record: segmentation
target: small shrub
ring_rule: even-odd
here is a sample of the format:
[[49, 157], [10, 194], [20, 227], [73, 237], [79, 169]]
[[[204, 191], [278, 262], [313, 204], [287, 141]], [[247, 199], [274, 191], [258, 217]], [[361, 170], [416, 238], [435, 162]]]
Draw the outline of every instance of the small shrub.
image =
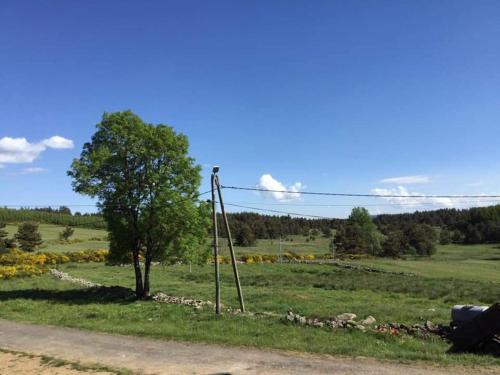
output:
[[74, 234], [74, 230], [72, 227], [68, 226], [66, 226], [64, 230], [59, 233], [59, 240], [62, 241], [68, 241], [70, 237]]

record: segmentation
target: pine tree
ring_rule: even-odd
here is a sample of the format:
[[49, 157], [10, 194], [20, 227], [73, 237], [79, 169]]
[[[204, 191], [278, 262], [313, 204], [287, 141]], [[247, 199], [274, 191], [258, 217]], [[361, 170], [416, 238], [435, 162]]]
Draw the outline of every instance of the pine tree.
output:
[[25, 222], [19, 225], [18, 230], [15, 237], [18, 242], [21, 249], [28, 252], [31, 252], [37, 249], [42, 243], [42, 239], [41, 235], [39, 231], [38, 223], [34, 222]]
[[6, 225], [5, 223], [0, 223], [0, 252], [5, 251], [10, 247], [9, 244], [11, 241], [7, 238], [8, 234], [8, 232], [4, 229]]
[[59, 240], [64, 241], [68, 241], [70, 237], [74, 234], [74, 230], [72, 227], [68, 226], [66, 226], [64, 230], [59, 233]]

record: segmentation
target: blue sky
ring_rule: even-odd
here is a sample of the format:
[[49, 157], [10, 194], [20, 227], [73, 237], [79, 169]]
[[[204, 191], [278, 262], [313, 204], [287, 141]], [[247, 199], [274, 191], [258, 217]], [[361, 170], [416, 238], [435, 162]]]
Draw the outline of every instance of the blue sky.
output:
[[[421, 206], [411, 196], [415, 194], [499, 194], [500, 126], [500, 1], [281, 1], [1, 1], [0, 10], [0, 205], [88, 204], [92, 201], [73, 193], [66, 171], [92, 133], [103, 112], [131, 109], [148, 122], [169, 124], [190, 137], [192, 155], [204, 166], [220, 164], [223, 184], [245, 186], [283, 186], [305, 191], [368, 192], [398, 192], [409, 197], [382, 200], [364, 199], [264, 196], [253, 193], [225, 191], [226, 200], [280, 210], [343, 218], [353, 204], [368, 204], [372, 213], [452, 206], [452, 202], [432, 200]], [[210, 168], [205, 167], [202, 191], [208, 188]], [[456, 207], [489, 203], [483, 202], [458, 202]], [[333, 207], [311, 206], [323, 204], [341, 205]]]

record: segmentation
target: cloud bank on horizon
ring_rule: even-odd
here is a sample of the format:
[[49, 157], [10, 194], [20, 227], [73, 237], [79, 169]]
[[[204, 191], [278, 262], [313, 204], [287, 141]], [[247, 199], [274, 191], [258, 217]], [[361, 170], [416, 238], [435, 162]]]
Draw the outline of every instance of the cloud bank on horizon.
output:
[[430, 183], [431, 181], [431, 177], [426, 175], [413, 175], [411, 176], [405, 176], [386, 178], [379, 181], [380, 183], [389, 184], [405, 185], [416, 184], [421, 184]]
[[26, 138], [22, 137], [17, 138], [7, 137], [0, 138], [0, 166], [4, 167], [4, 164], [22, 164], [31, 163], [37, 159], [41, 154], [43, 152], [48, 149], [70, 149], [74, 147], [74, 144], [72, 140], [57, 135], [34, 143], [28, 142]]
[[303, 184], [301, 182], [297, 182], [292, 185], [287, 187], [282, 183], [274, 178], [271, 174], [263, 174], [260, 178], [257, 187], [261, 189], [274, 190], [274, 191], [265, 192], [261, 192], [261, 195], [266, 198], [270, 198], [279, 201], [284, 201], [295, 200], [299, 199], [301, 195], [300, 190], [304, 188]]
[[[391, 195], [391, 197], [383, 197], [383, 199], [395, 205], [399, 205], [414, 209], [428, 205], [440, 208], [463, 208], [475, 206], [486, 206], [499, 201], [495, 201], [488, 197], [468, 198], [457, 198], [435, 197], [429, 197], [423, 198], [424, 194], [408, 190], [405, 186], [399, 186], [398, 187], [389, 189], [381, 188], [375, 188], [371, 190], [372, 193], [382, 195]], [[490, 195], [482, 193], [477, 195]], [[393, 195], [399, 195], [396, 197]]]

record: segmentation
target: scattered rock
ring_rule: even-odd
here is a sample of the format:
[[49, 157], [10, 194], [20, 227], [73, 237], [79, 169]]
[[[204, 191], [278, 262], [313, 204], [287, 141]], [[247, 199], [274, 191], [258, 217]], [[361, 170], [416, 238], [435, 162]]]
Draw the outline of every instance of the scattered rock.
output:
[[102, 285], [97, 283], [94, 283], [90, 281], [84, 279], [78, 278], [73, 277], [66, 273], [58, 270], [56, 269], [51, 269], [50, 268], [49, 273], [51, 276], [60, 280], [69, 282], [75, 284], [77, 284], [86, 288], [93, 288], [102, 287]]
[[212, 306], [212, 302], [194, 299], [189, 298], [172, 296], [159, 292], [152, 296], [152, 300], [156, 302], [163, 303], [181, 305], [191, 306], [197, 309], [201, 309], [205, 306]]
[[376, 319], [372, 316], [371, 315], [369, 316], [363, 320], [361, 322], [362, 325], [371, 325], [375, 323], [376, 323]]
[[353, 313], [342, 313], [344, 314], [337, 315], [336, 319], [342, 321], [352, 321], [356, 319], [357, 317], [357, 315]]
[[443, 326], [435, 324], [427, 320], [425, 324], [416, 324], [410, 325], [395, 323], [382, 324], [375, 327], [376, 330], [380, 332], [389, 333], [393, 335], [406, 334], [414, 336], [423, 337], [428, 337], [432, 335], [438, 335], [444, 338], [448, 335], [450, 331], [450, 327]]

